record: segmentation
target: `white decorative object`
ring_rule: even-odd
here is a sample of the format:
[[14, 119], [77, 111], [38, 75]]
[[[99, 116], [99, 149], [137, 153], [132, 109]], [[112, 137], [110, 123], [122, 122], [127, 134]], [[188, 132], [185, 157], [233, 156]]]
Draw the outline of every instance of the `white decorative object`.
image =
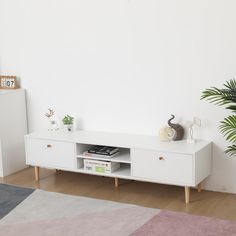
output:
[[58, 131], [59, 130], [59, 126], [57, 120], [54, 118], [50, 118], [49, 121], [48, 131]]
[[167, 141], [171, 141], [175, 134], [175, 132], [172, 128], [168, 126], [166, 126], [162, 127], [159, 131], [159, 140], [165, 142]]
[[199, 118], [195, 117], [194, 116], [193, 121], [188, 121], [187, 124], [189, 135], [188, 140], [187, 138], [187, 143], [188, 143], [192, 144], [196, 142], [193, 135], [193, 126], [195, 125], [199, 127], [201, 127], [201, 120]]
[[0, 177], [4, 177], [13, 173], [21, 170], [27, 167], [25, 161], [24, 139], [24, 135], [27, 134], [27, 119], [26, 114], [25, 93], [25, 89], [16, 89], [12, 90], [0, 90], [0, 106], [1, 110], [0, 115]]
[[54, 110], [49, 108], [48, 111], [49, 112], [44, 115], [48, 118], [48, 131], [57, 131], [59, 130], [59, 126], [56, 118], [55, 117], [55, 112]]
[[[75, 172], [111, 177], [115, 178], [115, 186], [118, 187], [118, 178], [153, 182], [158, 183], [176, 185], [185, 187], [185, 202], [189, 202], [190, 187], [200, 186], [201, 182], [210, 175], [211, 169], [211, 142], [200, 140], [192, 145], [188, 145], [185, 140], [167, 143], [157, 141], [157, 137], [153, 136], [116, 134], [112, 133], [85, 131], [76, 131], [69, 135], [64, 132], [53, 132], [33, 133], [25, 136], [26, 154], [26, 163], [35, 167], [35, 172], [36, 180], [39, 180], [39, 167], [53, 168]], [[111, 173], [101, 173], [93, 172], [84, 168], [84, 159], [92, 159], [84, 154], [92, 145], [102, 145], [119, 147], [120, 155], [113, 157], [112, 162], [120, 163], [120, 168]], [[111, 161], [109, 159], [94, 157], [93, 159], [105, 161]]]

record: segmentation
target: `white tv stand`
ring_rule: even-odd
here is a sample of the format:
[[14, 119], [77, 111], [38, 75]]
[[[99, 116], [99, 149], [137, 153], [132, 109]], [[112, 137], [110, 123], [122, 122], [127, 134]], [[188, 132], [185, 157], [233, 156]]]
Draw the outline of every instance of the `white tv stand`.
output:
[[[39, 167], [52, 168], [69, 171], [111, 177], [115, 178], [115, 186], [118, 187], [118, 178], [151, 182], [182, 186], [185, 188], [185, 202], [189, 204], [190, 198], [190, 187], [198, 187], [198, 191], [201, 191], [201, 182], [210, 175], [211, 165], [211, 142], [207, 141], [199, 140], [194, 144], [188, 144], [186, 140], [167, 142], [159, 142], [157, 136], [132, 135], [84, 131], [79, 131], [71, 133], [67, 133], [59, 131], [51, 132], [33, 133], [25, 136], [26, 154], [26, 164], [35, 166], [35, 173], [36, 181], [39, 181]], [[119, 155], [113, 158], [107, 160], [121, 163], [121, 168], [109, 174], [100, 173], [88, 171], [83, 168], [83, 158], [97, 159], [101, 158], [94, 158], [84, 156], [83, 152], [93, 145], [102, 145], [119, 147], [121, 151]]]

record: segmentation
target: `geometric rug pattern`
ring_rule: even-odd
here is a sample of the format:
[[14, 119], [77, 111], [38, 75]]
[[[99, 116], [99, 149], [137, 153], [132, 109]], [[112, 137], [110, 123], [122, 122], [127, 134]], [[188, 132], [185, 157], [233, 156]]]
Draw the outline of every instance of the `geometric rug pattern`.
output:
[[109, 201], [69, 195], [58, 193], [49, 192], [41, 190], [35, 190], [11, 211], [0, 220], [0, 235], [13, 236], [78, 236], [124, 236], [128, 235], [137, 236], [221, 236], [236, 236], [236, 222], [217, 219], [213, 218], [168, 211]]
[[0, 184], [0, 219], [10, 212], [12, 210], [26, 198], [34, 191], [36, 191], [34, 189], [18, 187], [10, 185], [4, 184]]

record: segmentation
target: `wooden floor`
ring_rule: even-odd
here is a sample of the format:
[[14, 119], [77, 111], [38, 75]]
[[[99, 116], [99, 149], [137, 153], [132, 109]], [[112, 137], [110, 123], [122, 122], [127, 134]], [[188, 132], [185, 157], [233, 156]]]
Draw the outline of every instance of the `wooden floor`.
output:
[[184, 193], [183, 188], [174, 186], [162, 185], [144, 182], [121, 180], [119, 188], [115, 188], [114, 183], [114, 179], [89, 175], [68, 172], [43, 169], [40, 169], [40, 181], [38, 184], [34, 179], [34, 168], [27, 168], [25, 170], [4, 178], [0, 178], [0, 182], [20, 186], [38, 188], [50, 191], [83, 196], [120, 202], [135, 204], [148, 207], [164, 209], [214, 217], [231, 220], [236, 220], [236, 195], [230, 194], [207, 191], [203, 191], [199, 194], [195, 189], [191, 189], [191, 203], [186, 205], [184, 202]]

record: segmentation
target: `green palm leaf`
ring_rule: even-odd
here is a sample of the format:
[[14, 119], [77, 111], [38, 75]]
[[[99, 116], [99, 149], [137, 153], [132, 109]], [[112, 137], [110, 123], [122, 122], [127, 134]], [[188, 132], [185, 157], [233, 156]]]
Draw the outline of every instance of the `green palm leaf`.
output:
[[225, 152], [231, 156], [235, 156], [236, 154], [236, 145], [230, 145], [232, 146], [228, 146], [226, 151]]
[[219, 122], [221, 123], [220, 128], [221, 134], [222, 132], [226, 139], [226, 140], [230, 142], [236, 142], [236, 117], [235, 115], [231, 115], [233, 116], [230, 116], [224, 119], [224, 121]]
[[232, 111], [232, 112], [236, 112], [236, 105], [230, 105], [225, 108], [228, 109]]
[[236, 93], [236, 80], [234, 79], [230, 79], [232, 80], [226, 81], [226, 84], [225, 82], [224, 86], [231, 91], [233, 91], [233, 89]]
[[[236, 79], [232, 79], [223, 84], [224, 88], [222, 89], [221, 89], [214, 87], [207, 89], [204, 91], [202, 93], [201, 99], [205, 99], [219, 106], [226, 105], [226, 109], [228, 109], [232, 111], [232, 112], [236, 112]], [[235, 146], [236, 140], [236, 115], [231, 115], [226, 118], [222, 121], [220, 123], [220, 132], [225, 136], [226, 140], [232, 143], [234, 144], [232, 145], [227, 147], [227, 149], [225, 152], [231, 156], [236, 156], [236, 144]]]
[[204, 91], [202, 93], [201, 99], [205, 99], [215, 104], [220, 106], [230, 104], [230, 105], [226, 107], [226, 108], [236, 112], [236, 106], [233, 105], [233, 103], [236, 103], [236, 80], [234, 79], [231, 80], [226, 82], [223, 89], [219, 89], [215, 87], [214, 87], [207, 89]]

